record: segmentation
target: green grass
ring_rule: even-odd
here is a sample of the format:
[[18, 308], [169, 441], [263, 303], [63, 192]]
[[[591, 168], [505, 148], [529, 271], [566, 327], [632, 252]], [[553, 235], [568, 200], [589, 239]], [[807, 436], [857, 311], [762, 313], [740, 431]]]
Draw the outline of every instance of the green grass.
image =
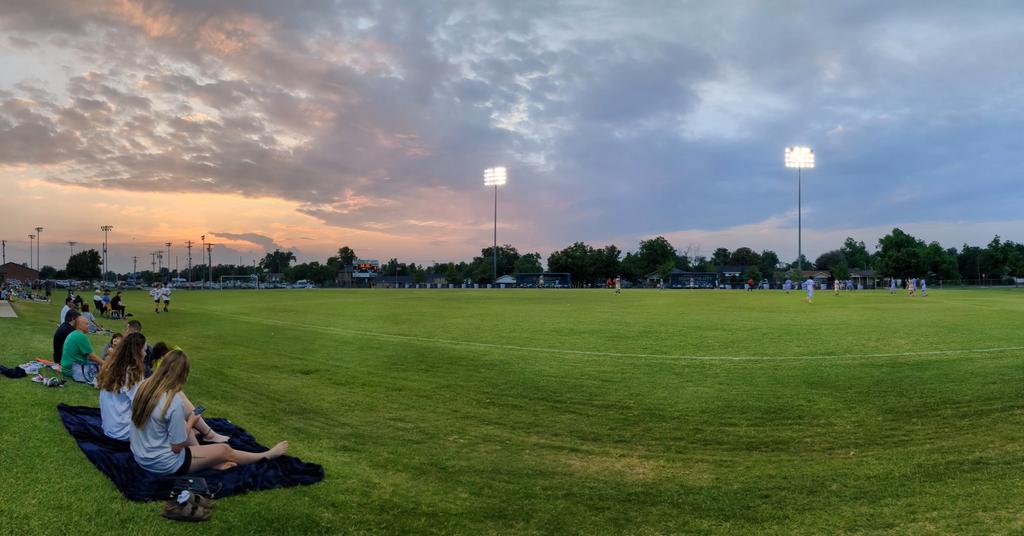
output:
[[[642, 534], [681, 533], [766, 534], [879, 533], [913, 534], [1024, 533], [1024, 350], [925, 354], [919, 352], [1021, 347], [1024, 294], [1018, 291], [934, 291], [925, 299], [875, 292], [818, 296], [813, 306], [778, 292], [588, 291], [350, 291], [178, 292], [170, 315], [135, 310], [149, 338], [182, 346], [194, 360], [187, 393], [213, 416], [229, 417], [267, 444], [288, 438], [295, 456], [324, 465], [327, 479], [317, 485], [246, 494], [219, 501], [212, 521], [197, 527], [161, 520], [158, 503], [130, 503], [91, 465], [59, 424], [55, 404], [97, 405], [97, 392], [79, 384], [51, 390], [25, 380], [0, 379], [0, 533], [155, 534], [453, 533]], [[47, 353], [59, 306], [21, 303], [18, 319], [0, 319], [0, 362], [10, 366]], [[128, 304], [146, 303], [139, 292], [128, 296]], [[757, 359], [693, 359], [665, 355]]]

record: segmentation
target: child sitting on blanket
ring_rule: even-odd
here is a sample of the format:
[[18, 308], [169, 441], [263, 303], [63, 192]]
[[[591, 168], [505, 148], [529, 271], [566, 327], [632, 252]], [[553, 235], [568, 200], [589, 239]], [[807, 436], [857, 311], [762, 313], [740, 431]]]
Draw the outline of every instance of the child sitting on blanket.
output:
[[[102, 427], [106, 436], [117, 440], [130, 441], [131, 409], [132, 401], [143, 379], [143, 362], [146, 350], [146, 338], [140, 333], [129, 333], [114, 347], [109, 361], [105, 363], [97, 377], [97, 385], [101, 391], [99, 398]], [[226, 442], [229, 438], [215, 432], [201, 418], [196, 421], [195, 426], [203, 436], [204, 441], [221, 443]], [[185, 403], [188, 411], [193, 411], [192, 405], [182, 392], [181, 396]]]
[[262, 459], [275, 459], [288, 451], [288, 441], [282, 441], [266, 452], [255, 453], [236, 450], [224, 443], [200, 445], [195, 436], [195, 430], [201, 419], [181, 391], [185, 384], [190, 370], [190, 361], [183, 351], [176, 349], [168, 353], [163, 359], [160, 367], [140, 385], [132, 402], [130, 435], [131, 449], [135, 460], [142, 469], [161, 475], [183, 475], [211, 468], [222, 470], [241, 465], [254, 463]]

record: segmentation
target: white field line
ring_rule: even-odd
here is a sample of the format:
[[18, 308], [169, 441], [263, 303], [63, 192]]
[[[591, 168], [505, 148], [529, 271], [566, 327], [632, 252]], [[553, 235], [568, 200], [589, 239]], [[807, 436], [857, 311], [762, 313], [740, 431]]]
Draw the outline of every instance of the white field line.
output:
[[957, 349], [907, 352], [848, 354], [789, 356], [709, 356], [611, 352], [520, 346], [406, 335], [391, 334], [344, 328], [306, 324], [275, 319], [266, 319], [234, 314], [211, 311], [212, 313], [254, 323], [269, 324], [337, 334], [353, 335], [373, 338], [398, 340], [448, 346], [456, 346], [515, 351], [601, 357], [650, 358], [689, 360], [726, 361], [814, 360], [868, 358], [910, 357], [997, 353], [1024, 350], [1024, 346], [971, 349]]

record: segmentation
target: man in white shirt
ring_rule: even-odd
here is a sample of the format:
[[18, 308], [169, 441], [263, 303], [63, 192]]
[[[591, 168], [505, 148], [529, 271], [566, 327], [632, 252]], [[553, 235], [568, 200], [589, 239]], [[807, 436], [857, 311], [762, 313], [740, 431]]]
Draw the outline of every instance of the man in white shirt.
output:
[[161, 295], [163, 302], [163, 311], [168, 313], [168, 309], [171, 295], [172, 290], [169, 284], [161, 289]]
[[162, 295], [162, 283], [155, 283], [150, 292], [152, 298], [154, 303], [154, 312], [159, 315], [159, 307]]
[[65, 305], [62, 309], [60, 313], [60, 319], [59, 323], [61, 324], [65, 323], [66, 319], [67, 312], [73, 308], [73, 298], [69, 295], [65, 301]]

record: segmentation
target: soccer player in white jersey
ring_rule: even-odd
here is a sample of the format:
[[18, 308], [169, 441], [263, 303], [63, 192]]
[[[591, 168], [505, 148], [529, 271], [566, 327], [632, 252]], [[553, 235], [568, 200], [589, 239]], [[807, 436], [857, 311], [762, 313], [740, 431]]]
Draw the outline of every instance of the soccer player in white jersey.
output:
[[890, 279], [890, 294], [895, 294], [895, 293], [897, 286], [896, 280], [894, 277]]
[[155, 283], [151, 290], [150, 289], [150, 294], [153, 299], [154, 305], [154, 309], [155, 313], [159, 314], [159, 307], [162, 295], [162, 283]]
[[927, 286], [926, 279], [922, 278], [920, 281], [921, 296], [926, 298], [927, 294]]
[[814, 281], [810, 276], [803, 284], [806, 290], [807, 294], [807, 300], [809, 304], [813, 302], [814, 289], [814, 285], [815, 285]]
[[169, 312], [168, 308], [170, 302], [172, 289], [169, 284], [161, 289], [161, 297], [163, 301], [163, 312]]

